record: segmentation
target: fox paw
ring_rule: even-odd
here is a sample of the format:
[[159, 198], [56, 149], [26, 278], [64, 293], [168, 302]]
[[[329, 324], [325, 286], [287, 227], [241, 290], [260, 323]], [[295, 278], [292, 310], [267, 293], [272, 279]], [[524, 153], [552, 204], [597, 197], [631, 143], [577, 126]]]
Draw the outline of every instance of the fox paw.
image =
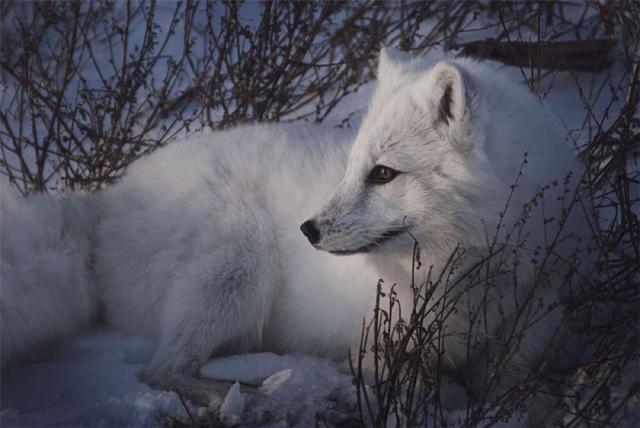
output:
[[177, 393], [183, 398], [190, 401], [194, 404], [212, 409], [218, 409], [223, 402], [232, 384], [197, 377], [186, 373], [176, 373], [158, 372], [145, 368], [139, 374], [139, 379], [154, 389], [160, 389]]

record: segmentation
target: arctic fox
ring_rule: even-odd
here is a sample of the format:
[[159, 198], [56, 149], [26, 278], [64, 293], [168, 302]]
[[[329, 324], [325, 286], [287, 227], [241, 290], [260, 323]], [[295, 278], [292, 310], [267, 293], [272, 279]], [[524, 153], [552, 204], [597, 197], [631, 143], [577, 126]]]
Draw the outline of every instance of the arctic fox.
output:
[[[403, 308], [412, 307], [413, 295], [408, 286], [413, 275], [430, 271], [436, 279], [448, 265], [447, 261], [458, 245], [466, 249], [464, 266], [459, 266], [457, 272], [461, 272], [489, 253], [493, 235], [500, 226], [505, 231], [527, 214], [518, 231], [524, 240], [508, 250], [526, 254], [518, 263], [514, 255], [507, 278], [497, 278], [497, 288], [475, 287], [445, 321], [448, 339], [444, 341], [444, 357], [452, 369], [468, 368], [475, 372], [462, 375], [481, 390], [483, 380], [481, 355], [470, 355], [464, 336], [472, 322], [469, 308], [487, 307], [483, 336], [475, 339], [500, 343], [517, 324], [532, 323], [503, 376], [513, 382], [532, 365], [548, 345], [547, 340], [557, 325], [560, 309], [533, 323], [533, 311], [523, 310], [523, 302], [542, 304], [545, 308], [558, 302], [558, 287], [540, 287], [533, 300], [528, 284], [539, 272], [534, 260], [536, 251], [544, 252], [553, 233], [550, 216], [565, 224], [557, 243], [587, 237], [584, 219], [578, 215], [567, 218], [567, 208], [576, 182], [584, 168], [567, 145], [557, 120], [547, 114], [539, 101], [523, 86], [511, 81], [491, 66], [467, 59], [442, 60], [434, 65], [424, 58], [405, 60], [383, 50], [380, 57], [377, 88], [349, 155], [346, 172], [333, 196], [320, 211], [302, 225], [301, 229], [315, 248], [337, 255], [368, 254], [382, 278], [398, 283], [397, 291]], [[421, 264], [427, 268], [414, 272], [414, 242], [419, 243]], [[446, 286], [436, 287], [432, 300], [441, 302]], [[537, 196], [538, 208], [531, 200]], [[554, 179], [563, 184], [554, 187]]]
[[[343, 352], [358, 335], [360, 322], [374, 297], [378, 276], [400, 285], [401, 298], [408, 299], [406, 285], [411, 276], [414, 239], [421, 245], [423, 265], [441, 268], [457, 244], [482, 252], [487, 247], [486, 231], [495, 227], [526, 153], [528, 161], [512, 199], [507, 221], [514, 221], [516, 211], [545, 183], [582, 168], [564, 142], [563, 133], [527, 90], [505, 79], [490, 66], [467, 60], [442, 61], [431, 67], [425, 60], [397, 61], [381, 53], [377, 89], [354, 145], [349, 131], [302, 125], [254, 125], [218, 133], [198, 135], [161, 149], [133, 164], [118, 183], [95, 195], [79, 195], [68, 212], [64, 203], [51, 198], [51, 210], [40, 197], [23, 199], [10, 195], [5, 183], [2, 190], [2, 360], [24, 353], [52, 335], [67, 334], [88, 324], [97, 311], [111, 326], [157, 338], [157, 350], [142, 374], [149, 383], [192, 391], [199, 366], [213, 354], [256, 350], [297, 351], [331, 354]], [[524, 342], [516, 359], [524, 366], [534, 361], [543, 339]], [[33, 227], [27, 214], [44, 209], [63, 218], [45, 227]], [[47, 267], [47, 255], [62, 259], [68, 271], [53, 275], [32, 265], [36, 261]], [[445, 355], [454, 366], [467, 356], [453, 340]], [[489, 315], [492, 332], [498, 335], [508, 321], [494, 313]], [[64, 216], [87, 207], [78, 227]], [[70, 241], [60, 252], [51, 229]], [[463, 311], [450, 319], [453, 328], [468, 321]], [[27, 257], [23, 244], [37, 248], [38, 260]], [[301, 228], [309, 242], [326, 253], [316, 252], [297, 228], [306, 219]], [[518, 271], [524, 281], [531, 272], [524, 268]], [[27, 241], [19, 235], [23, 229], [32, 234]]]
[[142, 375], [147, 382], [166, 388], [176, 388], [199, 399], [212, 384], [196, 388], [198, 368], [213, 354], [263, 350], [343, 355], [358, 335], [361, 321], [377, 279], [362, 258], [345, 259], [317, 253], [307, 242], [297, 226], [321, 206], [335, 188], [344, 170], [347, 151], [354, 137], [349, 130], [302, 124], [251, 125], [228, 131], [197, 135], [159, 150], [131, 165], [119, 182], [94, 195], [72, 195], [65, 199], [39, 195], [23, 198], [11, 191], [7, 182], [2, 184], [2, 362], [25, 354], [46, 340], [71, 334], [98, 316], [121, 330], [157, 339], [157, 350]]

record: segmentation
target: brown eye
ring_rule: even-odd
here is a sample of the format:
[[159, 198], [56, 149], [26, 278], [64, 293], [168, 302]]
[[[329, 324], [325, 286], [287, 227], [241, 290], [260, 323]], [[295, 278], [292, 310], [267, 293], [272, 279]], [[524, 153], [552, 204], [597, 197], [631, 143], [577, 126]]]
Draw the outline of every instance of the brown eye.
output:
[[395, 178], [398, 174], [398, 172], [388, 167], [381, 165], [376, 165], [372, 170], [369, 175], [368, 180], [370, 183], [379, 184], [384, 184], [389, 182]]

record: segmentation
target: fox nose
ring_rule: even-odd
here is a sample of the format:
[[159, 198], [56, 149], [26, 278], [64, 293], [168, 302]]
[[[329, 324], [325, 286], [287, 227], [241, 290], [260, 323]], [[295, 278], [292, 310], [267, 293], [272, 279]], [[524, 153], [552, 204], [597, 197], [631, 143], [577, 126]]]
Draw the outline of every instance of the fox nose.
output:
[[314, 245], [318, 243], [320, 239], [320, 232], [316, 226], [313, 220], [309, 220], [300, 225], [300, 229], [304, 235], [308, 238], [309, 242]]

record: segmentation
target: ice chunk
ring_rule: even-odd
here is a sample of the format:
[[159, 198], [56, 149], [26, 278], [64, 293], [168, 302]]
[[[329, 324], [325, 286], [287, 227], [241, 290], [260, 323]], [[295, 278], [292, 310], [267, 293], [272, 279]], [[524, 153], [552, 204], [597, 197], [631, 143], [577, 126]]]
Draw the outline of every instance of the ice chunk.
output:
[[235, 382], [229, 390], [220, 409], [220, 416], [223, 421], [232, 424], [237, 424], [240, 422], [241, 416], [244, 410], [246, 400], [241, 391], [239, 382]]

